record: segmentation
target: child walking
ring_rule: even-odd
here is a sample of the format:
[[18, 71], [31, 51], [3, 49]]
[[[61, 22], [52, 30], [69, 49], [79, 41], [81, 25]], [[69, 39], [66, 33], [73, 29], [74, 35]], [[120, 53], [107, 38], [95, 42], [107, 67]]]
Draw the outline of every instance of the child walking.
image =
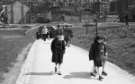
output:
[[44, 27], [43, 25], [42, 34], [42, 38], [45, 42], [48, 37], [48, 30], [45, 25]]
[[55, 64], [55, 73], [59, 75], [61, 75], [61, 71], [60, 68], [63, 61], [63, 56], [65, 52], [65, 48], [66, 44], [65, 46], [64, 35], [63, 36], [62, 31], [58, 31], [58, 34], [54, 39], [51, 44], [52, 56], [52, 62], [56, 63]]
[[93, 43], [92, 43], [89, 53], [89, 60], [94, 62], [93, 71], [91, 74], [91, 76], [97, 76], [99, 80], [102, 80], [103, 79], [102, 75], [108, 76], [107, 75], [107, 74], [104, 69], [106, 60], [107, 60], [107, 54], [108, 56], [106, 49], [106, 45], [105, 38], [100, 36], [96, 36]]

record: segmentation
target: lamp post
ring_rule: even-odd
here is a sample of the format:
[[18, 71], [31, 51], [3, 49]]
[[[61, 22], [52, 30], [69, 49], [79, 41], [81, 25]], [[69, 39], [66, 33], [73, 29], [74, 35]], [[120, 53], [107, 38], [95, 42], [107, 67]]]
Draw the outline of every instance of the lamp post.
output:
[[96, 37], [98, 34], [98, 24], [100, 17], [100, 0], [96, 0], [97, 2], [96, 1], [96, 6], [94, 6], [96, 10], [95, 12], [96, 14], [95, 20], [94, 20], [96, 27]]

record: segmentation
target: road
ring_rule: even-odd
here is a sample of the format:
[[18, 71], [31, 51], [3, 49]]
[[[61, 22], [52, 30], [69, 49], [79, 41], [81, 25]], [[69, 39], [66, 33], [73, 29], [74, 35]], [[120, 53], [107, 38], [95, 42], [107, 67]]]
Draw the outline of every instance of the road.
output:
[[59, 75], [54, 74], [54, 65], [51, 61], [51, 53], [50, 46], [51, 40], [49, 41], [48, 39], [45, 43], [43, 40], [36, 40], [33, 44], [22, 67], [20, 74], [16, 82], [16, 84], [135, 84], [135, 77], [131, 75], [125, 71], [121, 69], [117, 66], [107, 61], [106, 70], [108, 72], [108, 76], [103, 78], [105, 79], [103, 81], [99, 81], [90, 77], [89, 72], [91, 71], [92, 67], [92, 63], [89, 62], [88, 57], [88, 51], [85, 50], [76, 46], [72, 45], [69, 47], [67, 47], [66, 53], [65, 53], [63, 61], [62, 70], [63, 75], [59, 76]]

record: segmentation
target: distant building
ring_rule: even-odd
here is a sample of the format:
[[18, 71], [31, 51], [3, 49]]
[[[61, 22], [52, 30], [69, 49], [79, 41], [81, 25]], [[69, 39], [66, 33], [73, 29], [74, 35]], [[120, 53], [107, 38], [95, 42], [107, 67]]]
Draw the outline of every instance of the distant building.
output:
[[18, 1], [17, 1], [13, 3], [8, 5], [7, 7], [8, 11], [8, 23], [16, 24], [21, 23], [25, 23], [26, 21], [25, 22], [25, 17], [28, 11], [29, 11], [29, 7], [23, 4]]

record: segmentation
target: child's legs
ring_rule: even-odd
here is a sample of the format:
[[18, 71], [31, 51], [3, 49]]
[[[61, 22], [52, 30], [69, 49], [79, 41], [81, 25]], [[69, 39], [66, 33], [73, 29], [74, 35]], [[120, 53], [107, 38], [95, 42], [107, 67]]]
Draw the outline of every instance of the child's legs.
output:
[[61, 63], [58, 64], [58, 69], [57, 74], [60, 75], [61, 75]]
[[103, 68], [102, 64], [102, 60], [98, 59], [99, 60], [95, 60], [94, 63], [97, 75], [100, 76], [102, 75]]
[[106, 61], [103, 62], [102, 74], [102, 75], [107, 76], [107, 74], [105, 70]]
[[93, 72], [97, 69], [95, 69], [95, 65], [93, 60], [90, 60], [90, 62], [92, 69], [91, 67], [91, 72]]
[[61, 65], [62, 64], [58, 64], [58, 69], [60, 69]]
[[56, 62], [55, 64], [54, 71], [57, 72], [58, 66], [57, 68], [58, 64]]
[[103, 71], [103, 67], [99, 67], [99, 75], [101, 76]]
[[104, 60], [102, 64], [102, 68], [103, 66], [102, 70], [103, 69], [102, 71], [105, 71], [106, 60]]
[[55, 72], [58, 73], [60, 72], [61, 64], [62, 63], [57, 63], [56, 61], [55, 66]]
[[99, 66], [101, 67], [97, 66], [99, 67], [96, 67], [96, 71], [98, 76], [101, 76], [102, 75], [103, 67]]
[[58, 63], [58, 72], [61, 72], [61, 63]]

